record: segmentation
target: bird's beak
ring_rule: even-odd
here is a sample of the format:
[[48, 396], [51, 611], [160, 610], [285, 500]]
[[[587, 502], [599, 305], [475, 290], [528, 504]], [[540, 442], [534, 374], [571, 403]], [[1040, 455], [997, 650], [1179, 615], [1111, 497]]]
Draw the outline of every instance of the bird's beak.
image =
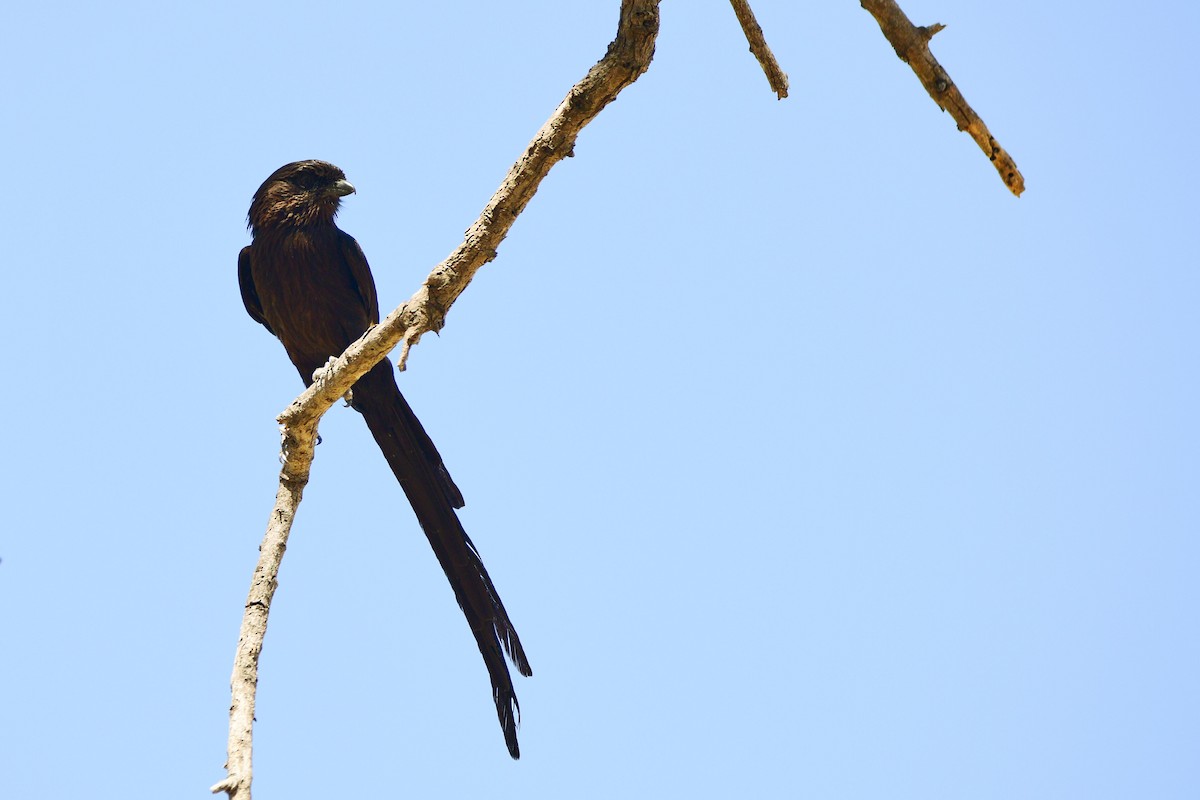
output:
[[328, 190], [331, 194], [341, 197], [356, 192], [355, 187], [343, 178], [334, 183]]

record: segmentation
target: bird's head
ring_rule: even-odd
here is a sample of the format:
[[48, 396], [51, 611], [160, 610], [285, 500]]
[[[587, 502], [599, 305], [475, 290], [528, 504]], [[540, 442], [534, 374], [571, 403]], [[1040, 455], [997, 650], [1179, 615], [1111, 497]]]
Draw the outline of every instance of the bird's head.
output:
[[254, 195], [248, 215], [249, 226], [253, 233], [275, 228], [307, 226], [332, 223], [342, 197], [354, 192], [355, 188], [345, 178], [343, 171], [330, 163], [318, 160], [306, 160], [290, 163], [279, 168], [266, 179]]

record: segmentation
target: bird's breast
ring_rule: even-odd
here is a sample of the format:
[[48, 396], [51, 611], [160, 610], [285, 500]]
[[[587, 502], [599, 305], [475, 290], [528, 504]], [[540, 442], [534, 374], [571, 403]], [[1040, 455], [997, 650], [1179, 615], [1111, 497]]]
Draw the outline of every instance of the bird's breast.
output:
[[256, 241], [252, 268], [254, 284], [261, 303], [264, 316], [299, 366], [299, 360], [317, 362], [318, 367], [330, 356], [339, 354], [369, 327], [370, 316], [335, 238], [326, 238], [298, 233], [272, 240]]

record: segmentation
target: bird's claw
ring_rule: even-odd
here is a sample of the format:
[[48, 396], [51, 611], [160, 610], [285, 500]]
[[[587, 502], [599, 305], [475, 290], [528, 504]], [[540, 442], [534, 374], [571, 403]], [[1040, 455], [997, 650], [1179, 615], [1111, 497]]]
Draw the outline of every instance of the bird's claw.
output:
[[[338, 358], [332, 355], [323, 366], [316, 369], [312, 375], [313, 384], [321, 382], [327, 374], [332, 370]], [[353, 395], [351, 389], [346, 392], [343, 396], [346, 406], [353, 407]]]
[[316, 369], [312, 374], [312, 379], [313, 383], [317, 383], [324, 379], [325, 375], [332, 369], [337, 360], [337, 356], [330, 356], [324, 365]]

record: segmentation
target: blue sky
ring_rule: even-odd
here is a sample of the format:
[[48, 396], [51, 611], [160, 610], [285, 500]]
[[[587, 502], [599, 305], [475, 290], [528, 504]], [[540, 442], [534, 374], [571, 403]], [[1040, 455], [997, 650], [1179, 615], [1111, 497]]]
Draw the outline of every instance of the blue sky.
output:
[[[463, 516], [521, 634], [536, 675], [520, 680], [522, 761], [508, 759], [471, 636], [402, 496], [357, 414], [332, 410], [285, 561], [261, 664], [254, 796], [488, 797], [1117, 798], [1200, 797], [1200, 589], [1199, 278], [1196, 271], [1195, 6], [1055, 3], [904, 2], [914, 21], [947, 23], [933, 50], [1026, 175], [1027, 194], [1013, 199], [972, 141], [935, 107], [857, 3], [755, 2], [759, 19], [791, 80], [791, 98], [774, 100], [725, 2], [665, 2], [656, 61], [580, 138], [574, 157], [555, 168], [500, 250], [453, 308], [441, 336], [422, 340], [400, 381], [469, 501]], [[278, 474], [275, 416], [301, 388], [280, 346], [243, 313], [234, 276], [250, 194], [281, 163], [315, 156], [339, 164], [358, 188], [339, 218], [369, 255], [385, 309], [400, 304], [455, 245], [538, 127], [613, 37], [618, 3], [507, 3], [28, 4], [7, 10], [3, 48], [7, 269], [0, 332], [9, 343], [0, 574], [1, 796], [57, 798], [201, 797], [223, 774], [230, 670], [241, 610]]]

